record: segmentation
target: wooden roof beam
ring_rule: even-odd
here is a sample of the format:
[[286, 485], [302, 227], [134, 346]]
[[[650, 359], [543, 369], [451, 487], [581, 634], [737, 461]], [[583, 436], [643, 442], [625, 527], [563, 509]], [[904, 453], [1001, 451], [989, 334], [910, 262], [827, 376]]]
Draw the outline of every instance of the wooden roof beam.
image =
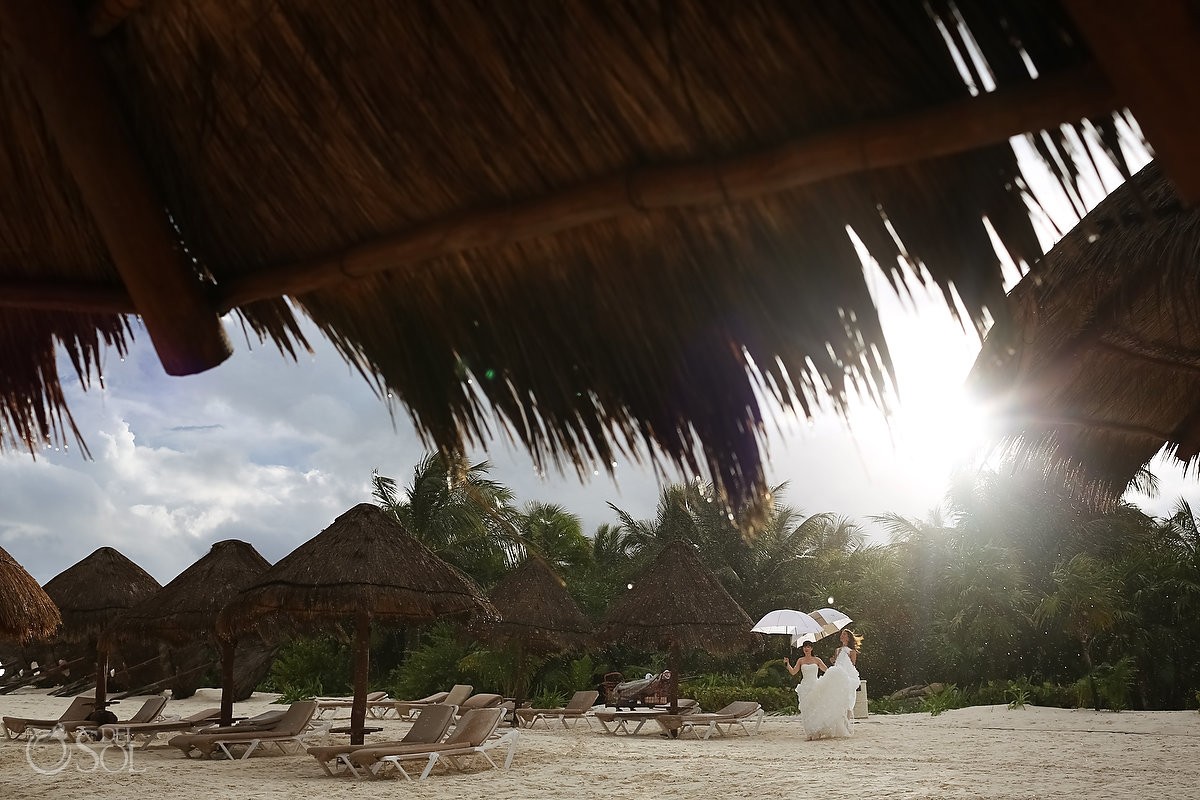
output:
[[104, 64], [68, 0], [3, 0], [0, 4], [0, 30], [40, 106], [47, 127], [90, 212], [168, 375], [194, 374], [218, 365], [233, 353], [219, 317], [169, 221], [165, 204], [160, 200], [117, 111]]
[[136, 314], [137, 310], [128, 294], [122, 286], [53, 281], [23, 281], [9, 280], [0, 282], [0, 307], [65, 312], [107, 314]]
[[1006, 142], [1010, 137], [1117, 110], [1123, 106], [1098, 66], [1092, 64], [1044, 77], [1024, 85], [900, 116], [866, 121], [802, 138], [764, 151], [713, 161], [639, 169], [614, 175], [524, 202], [460, 213], [361, 244], [347, 251], [297, 264], [278, 265], [222, 283], [220, 308], [223, 312], [250, 302], [286, 295], [300, 295], [345, 281], [412, 266], [431, 259], [471, 249], [501, 246], [648, 210], [712, 205], [741, 201], [855, 173], [951, 155]]
[[1189, 0], [1155, 0], [1132, 4], [1125, 0], [1066, 0], [1066, 7], [1101, 65], [1136, 119], [1183, 201], [1190, 205], [1200, 202], [1200, 85], [1195, 76], [1200, 67], [1200, 7]]

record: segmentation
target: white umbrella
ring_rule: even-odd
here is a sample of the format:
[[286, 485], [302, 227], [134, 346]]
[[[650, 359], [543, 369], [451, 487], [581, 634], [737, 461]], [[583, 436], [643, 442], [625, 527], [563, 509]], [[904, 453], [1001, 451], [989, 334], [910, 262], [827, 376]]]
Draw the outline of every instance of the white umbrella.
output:
[[810, 615], [797, 610], [789, 609], [779, 609], [770, 612], [763, 617], [759, 621], [751, 630], [755, 632], [770, 634], [781, 634], [791, 636], [794, 646], [800, 637], [809, 634], [818, 634], [821, 630], [821, 625]]
[[811, 612], [805, 616], [809, 617], [814, 623], [816, 630], [807, 630], [793, 637], [793, 646], [798, 646], [805, 641], [815, 642], [838, 632], [854, 621], [844, 613], [832, 608], [827, 607]]

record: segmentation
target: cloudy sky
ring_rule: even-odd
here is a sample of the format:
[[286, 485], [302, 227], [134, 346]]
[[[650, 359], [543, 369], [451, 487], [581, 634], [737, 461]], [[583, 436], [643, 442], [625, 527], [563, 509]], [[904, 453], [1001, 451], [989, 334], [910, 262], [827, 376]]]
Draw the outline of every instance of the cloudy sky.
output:
[[[212, 542], [234, 537], [252, 542], [268, 560], [277, 560], [357, 502], [370, 501], [370, 477], [374, 469], [405, 482], [425, 451], [406, 417], [391, 418], [385, 405], [314, 330], [307, 331], [316, 351], [295, 364], [268, 346], [250, 345], [230, 318], [237, 354], [218, 368], [197, 376], [170, 379], [163, 372], [143, 332], [124, 361], [111, 352], [103, 365], [106, 387], [81, 391], [67, 363], [62, 364], [70, 407], [90, 449], [91, 461], [74, 450], [0, 454], [0, 544], [43, 583], [99, 546], [114, 546], [164, 583], [205, 553]], [[960, 387], [980, 344], [963, 332], [942, 305], [923, 295], [901, 302], [876, 278], [876, 295], [895, 361], [902, 394], [898, 412], [888, 426], [871, 407], [854, 412], [852, 433], [841, 419], [826, 415], [810, 422], [778, 416], [772, 425], [769, 478], [791, 484], [784, 501], [808, 513], [832, 512], [854, 518], [871, 530], [869, 515], [890, 512], [923, 518], [940, 502], [954, 462], [978, 435], [977, 418]], [[640, 517], [652, 517], [660, 485], [653, 471], [620, 461], [611, 479], [604, 472], [583, 484], [574, 474], [539, 478], [527, 456], [501, 441], [476, 455], [493, 462], [493, 477], [512, 487], [521, 503], [534, 500], [563, 504], [583, 519], [586, 532], [614, 519], [610, 502]], [[1177, 497], [1197, 494], [1196, 482], [1163, 463], [1155, 466], [1164, 486], [1159, 500], [1141, 500], [1150, 513], [1165, 513]]]

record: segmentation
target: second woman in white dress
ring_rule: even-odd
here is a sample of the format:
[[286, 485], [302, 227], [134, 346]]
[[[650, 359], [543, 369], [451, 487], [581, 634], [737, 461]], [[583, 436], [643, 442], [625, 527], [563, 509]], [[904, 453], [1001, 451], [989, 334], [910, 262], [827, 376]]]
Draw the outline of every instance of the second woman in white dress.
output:
[[860, 680], [856, 665], [859, 639], [850, 631], [844, 629], [841, 633], [842, 645], [835, 653], [834, 662], [800, 703], [801, 717], [808, 739], [851, 737], [852, 713]]

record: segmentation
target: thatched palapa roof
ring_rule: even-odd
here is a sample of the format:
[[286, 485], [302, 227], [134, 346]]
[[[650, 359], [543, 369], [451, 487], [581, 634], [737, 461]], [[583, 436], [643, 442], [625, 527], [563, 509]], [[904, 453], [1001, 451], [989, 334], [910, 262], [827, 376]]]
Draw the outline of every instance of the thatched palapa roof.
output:
[[242, 590], [222, 611], [217, 624], [222, 633], [234, 634], [258, 625], [262, 618], [285, 618], [302, 624], [350, 618], [364, 611], [374, 620], [395, 623], [423, 620], [491, 608], [472, 580], [437, 557], [431, 550], [407, 533], [399, 522], [374, 505], [364, 503], [351, 508], [318, 534], [294, 550]]
[[1130, 16], [1120, 4], [1018, 0], [789, 3], [770, 0], [674, 0], [616, 5], [598, 0], [509, 3], [270, 0], [200, 3], [48, 0], [0, 6], [0, 175], [9, 190], [0, 205], [0, 443], [30, 447], [79, 437], [64, 406], [53, 342], [64, 342], [77, 373], [92, 377], [104, 344], [125, 349], [137, 313], [169, 374], [191, 374], [217, 365], [232, 352], [218, 315], [233, 311], [245, 328], [289, 354], [306, 347], [295, 314], [306, 315], [373, 384], [404, 405], [422, 433], [448, 453], [489, 439], [490, 409], [539, 463], [574, 463], [583, 475], [621, 452], [649, 444], [693, 472], [703, 466], [738, 502], [762, 498], [761, 415], [748, 364], [763, 372], [766, 391], [803, 414], [827, 398], [840, 407], [850, 386], [876, 397], [891, 364], [848, 225], [897, 284], [922, 265], [945, 292], [953, 285], [973, 321], [1001, 302], [1001, 271], [983, 216], [1018, 262], [1039, 256], [1008, 136], [1049, 127], [1039, 151], [1052, 163], [1063, 152], [1063, 181], [1075, 173], [1060, 125], [1087, 119], [1120, 161], [1111, 112], [1129, 104], [1178, 177], [1197, 189], [1191, 133], [1176, 111], [1200, 106], [1185, 65], [1193, 31], [1179, 2], [1165, 2]]
[[1009, 295], [1011, 321], [998, 323], [990, 332], [970, 377], [975, 393], [990, 400], [995, 419], [1016, 455], [1057, 475], [1065, 485], [1093, 501], [1110, 502], [1120, 497], [1136, 472], [1162, 448], [1185, 464], [1194, 465], [1200, 455], [1200, 279], [1200, 210], [1181, 210], [1181, 200], [1153, 162], [1103, 201], [1063, 238]]
[[112, 547], [101, 547], [47, 582], [43, 588], [60, 610], [63, 622], [60, 635], [67, 642], [85, 642], [100, 635], [121, 613], [162, 588], [158, 582], [141, 568]]
[[61, 623], [61, 617], [58, 609], [36, 580], [0, 546], [0, 640], [14, 640], [20, 643], [51, 637]]
[[699, 648], [719, 653], [735, 652], [746, 648], [757, 639], [751, 631], [754, 623], [715, 576], [702, 563], [693, 545], [685, 540], [674, 540], [666, 544], [654, 562], [633, 581], [633, 586], [612, 603], [600, 624], [597, 636], [602, 641], [622, 641], [651, 648], [675, 646], [686, 649]]
[[521, 564], [503, 577], [487, 595], [496, 613], [495, 619], [482, 619], [471, 627], [479, 637], [488, 641], [519, 641], [525, 650], [551, 652], [583, 644], [590, 636], [594, 627], [565, 588], [564, 580], [540, 556], [529, 554]]
[[213, 631], [219, 613], [234, 597], [268, 570], [271, 565], [252, 545], [240, 540], [225, 540], [213, 544], [209, 552], [186, 569], [164, 587], [120, 616], [110, 634], [117, 638], [157, 638], [180, 643], [201, 639]]

